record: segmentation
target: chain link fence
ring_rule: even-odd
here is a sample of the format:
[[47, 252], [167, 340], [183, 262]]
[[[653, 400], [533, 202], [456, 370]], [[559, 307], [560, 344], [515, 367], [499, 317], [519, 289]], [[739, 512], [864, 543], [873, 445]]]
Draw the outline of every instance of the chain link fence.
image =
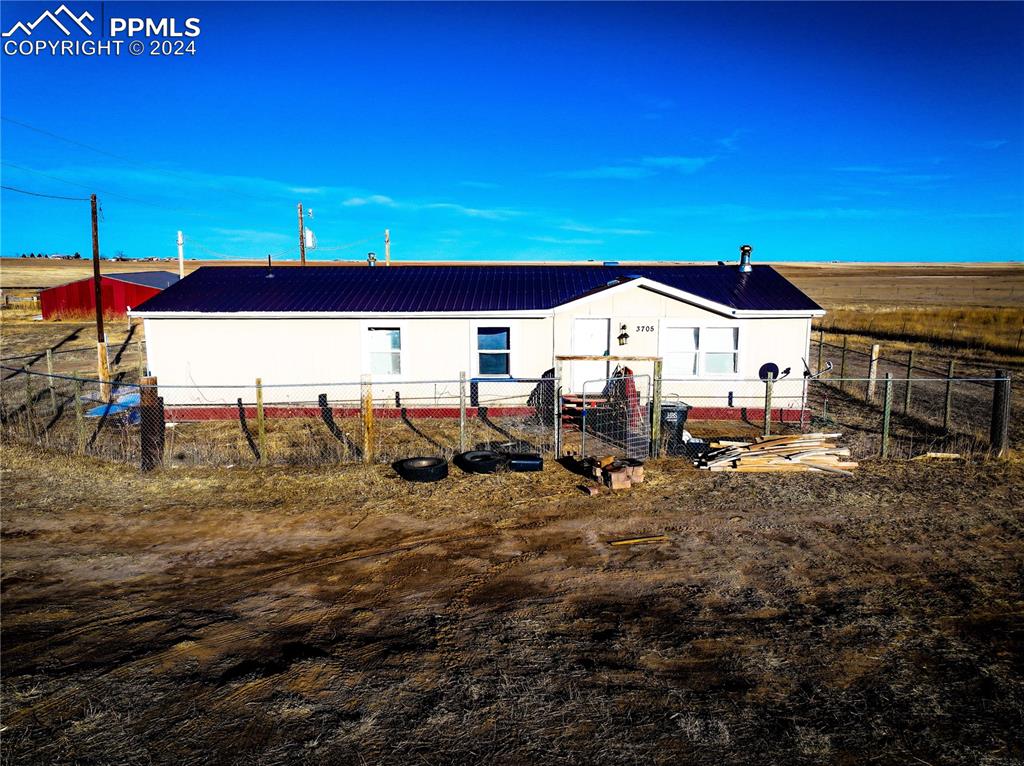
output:
[[[692, 457], [696, 445], [722, 439], [749, 439], [765, 433], [838, 432], [856, 460], [879, 455], [903, 459], [929, 452], [988, 453], [999, 417], [1009, 419], [1009, 378], [885, 377], [806, 376], [789, 373], [777, 380], [677, 379], [628, 374], [586, 382], [579, 393], [564, 392], [558, 379], [468, 379], [463, 376], [431, 381], [369, 380], [321, 384], [259, 383], [229, 386], [149, 385], [139, 366], [121, 363], [107, 383], [90, 376], [3, 365], [0, 392], [0, 434], [4, 441], [36, 444], [65, 453], [86, 455], [148, 467], [190, 465], [318, 465], [360, 462], [387, 462], [420, 455], [452, 456], [464, 450], [483, 449], [562, 455], [671, 456]], [[1020, 447], [1017, 431], [1010, 429], [1009, 444]]]

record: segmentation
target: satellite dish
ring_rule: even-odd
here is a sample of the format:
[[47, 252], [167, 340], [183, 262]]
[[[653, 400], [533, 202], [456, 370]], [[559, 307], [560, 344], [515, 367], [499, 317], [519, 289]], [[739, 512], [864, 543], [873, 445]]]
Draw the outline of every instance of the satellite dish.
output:
[[774, 380], [778, 380], [780, 371], [778, 365], [771, 362], [769, 362], [762, 365], [759, 370], [758, 373], [759, 378], [763, 381], [768, 381], [769, 374]]

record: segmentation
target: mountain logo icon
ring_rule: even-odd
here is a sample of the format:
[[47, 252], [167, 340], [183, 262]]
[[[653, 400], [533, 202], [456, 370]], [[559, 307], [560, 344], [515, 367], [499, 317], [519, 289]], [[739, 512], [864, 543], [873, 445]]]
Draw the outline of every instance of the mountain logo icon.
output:
[[87, 11], [77, 16], [65, 5], [61, 4], [55, 11], [45, 11], [33, 21], [28, 23], [17, 21], [8, 31], [1, 33], [4, 38], [12, 37], [18, 30], [27, 36], [31, 36], [38, 26], [45, 20], [49, 20], [61, 30], [65, 36], [71, 36], [72, 32], [71, 27], [76, 26], [91, 37], [93, 32], [83, 21], [93, 22], [96, 18]]

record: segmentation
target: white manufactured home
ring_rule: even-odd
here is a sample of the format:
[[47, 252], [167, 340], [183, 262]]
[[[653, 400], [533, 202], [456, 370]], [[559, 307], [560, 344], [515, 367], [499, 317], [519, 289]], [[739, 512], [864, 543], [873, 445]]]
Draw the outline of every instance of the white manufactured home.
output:
[[[275, 403], [316, 402], [316, 384], [349, 383], [370, 375], [376, 401], [390, 399], [412, 381], [453, 381], [462, 373], [482, 387], [491, 382], [538, 379], [555, 369], [557, 356], [649, 358], [628, 364], [635, 376], [651, 376], [654, 356], [663, 360], [664, 396], [680, 399], [714, 417], [738, 417], [742, 408], [763, 401], [764, 386], [757, 380], [766, 368], [792, 372], [775, 387], [775, 407], [793, 410], [802, 407], [804, 360], [808, 358], [811, 320], [825, 312], [772, 267], [741, 265], [705, 266], [582, 266], [202, 267], [131, 312], [144, 320], [149, 371], [158, 378], [165, 404], [231, 404], [260, 378]], [[563, 392], [597, 394], [616, 365], [591, 359], [561, 364]]]

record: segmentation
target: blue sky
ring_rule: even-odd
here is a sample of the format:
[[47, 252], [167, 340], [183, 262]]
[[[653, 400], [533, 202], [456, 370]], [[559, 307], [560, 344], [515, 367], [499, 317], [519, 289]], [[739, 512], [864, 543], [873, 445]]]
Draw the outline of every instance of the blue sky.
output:
[[[746, 241], [760, 260], [871, 260], [1000, 261], [1024, 259], [1024, 3], [576, 4], [93, 3], [67, 2], [74, 13], [202, 19], [194, 57], [1, 56], [2, 183], [39, 193], [78, 196], [95, 189], [102, 203], [101, 250], [136, 257], [175, 255], [175, 231], [184, 229], [189, 257], [296, 257], [296, 202], [312, 207], [319, 248], [310, 258], [363, 258], [369, 249], [381, 255], [387, 226], [395, 259], [731, 260]], [[3, 190], [0, 253], [90, 251], [88, 204], [33, 197]], [[60, 4], [4, 2], [3, 29]]]

